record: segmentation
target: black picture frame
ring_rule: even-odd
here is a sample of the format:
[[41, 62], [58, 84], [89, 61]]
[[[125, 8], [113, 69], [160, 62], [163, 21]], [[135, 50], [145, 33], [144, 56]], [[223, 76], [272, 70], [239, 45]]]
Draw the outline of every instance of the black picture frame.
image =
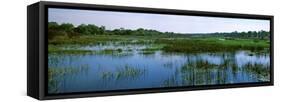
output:
[[[152, 8], [130, 7], [121, 6], [101, 5], [71, 3], [53, 2], [41, 1], [28, 6], [27, 19], [28, 33], [27, 31], [28, 39], [28, 46], [27, 56], [28, 60], [27, 69], [27, 95], [35, 98], [41, 100], [52, 99], [71, 98], [92, 97], [101, 96], [118, 95], [137, 94], [150, 93], [169, 92], [180, 91], [201, 90], [212, 89], [235, 88], [245, 87], [268, 86], [272, 86], [274, 83], [274, 73], [273, 69], [274, 65], [274, 51], [273, 41], [274, 39], [273, 35], [274, 29], [274, 17], [271, 15], [259, 15], [249, 14], [227, 13], [216, 12], [194, 11], [182, 10], [166, 9]], [[47, 82], [48, 62], [47, 58], [48, 54], [47, 51], [48, 47], [47, 38], [48, 11], [48, 8], [69, 8], [73, 9], [94, 10], [113, 11], [132, 12], [165, 14], [180, 15], [204, 16], [211, 17], [239, 18], [253, 19], [257, 19], [270, 20], [270, 82], [241, 83], [237, 84], [211, 85], [193, 86], [175, 87], [157, 88], [141, 89], [119, 90], [113, 91], [91, 92], [65, 93], [67, 94], [47, 94]]]

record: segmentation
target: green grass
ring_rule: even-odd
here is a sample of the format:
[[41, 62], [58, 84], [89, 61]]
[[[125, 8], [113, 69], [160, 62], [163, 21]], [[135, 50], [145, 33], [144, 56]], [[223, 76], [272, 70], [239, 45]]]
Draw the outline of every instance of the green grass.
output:
[[103, 44], [109, 42], [117, 42], [115, 41], [121, 42], [118, 44], [148, 44], [153, 43], [154, 40], [158, 38], [159, 37], [154, 37], [154, 38], [146, 36], [141, 36], [123, 35], [94, 35], [90, 36], [81, 36], [73, 38], [71, 38], [63, 36], [59, 36], [51, 40], [48, 40], [48, 44], [55, 45], [71, 45], [75, 44], [84, 45], [88, 45]]
[[155, 51], [141, 51], [140, 54], [146, 55], [150, 55], [155, 54]]
[[176, 39], [170, 40], [164, 39], [160, 39], [156, 41], [157, 43], [166, 44], [166, 46], [164, 46], [162, 50], [166, 51], [167, 52], [182, 52], [187, 53], [206, 52], [221, 52], [232, 51], [243, 50], [260, 51], [264, 50], [267, 48], [269, 48], [269, 44], [262, 40], [259, 42], [254, 42], [254, 40], [246, 39], [229, 40], [225, 40], [221, 41], [217, 39], [210, 39], [207, 38], [203, 39]]
[[154, 44], [149, 44], [151, 45], [146, 47], [146, 48], [140, 50], [143, 51], [157, 51], [162, 49], [165, 45], [166, 44], [162, 44], [152, 43]]
[[73, 48], [69, 49], [65, 49], [61, 48], [64, 46], [62, 46], [48, 45], [48, 53], [57, 54], [93, 54], [94, 52], [90, 50], [82, 50]]
[[122, 49], [106, 49], [102, 50], [98, 53], [103, 54], [107, 54], [120, 53], [122, 52]]
[[[77, 48], [77, 46], [62, 45], [49, 45], [48, 48], [48, 52], [49, 54], [62, 55], [66, 54], [67, 55], [88, 55], [92, 54], [105, 55], [109, 55], [119, 57], [133, 55], [132, 50], [126, 50], [126, 51], [122, 49], [118, 48], [119, 49], [112, 49], [96, 50], [89, 50], [81, 49]], [[63, 47], [66, 47], [67, 46], [67, 49]]]
[[119, 37], [121, 36], [113, 36], [115, 35], [109, 36], [98, 35], [96, 36], [82, 36], [74, 38], [70, 38], [62, 36], [54, 38], [54, 39], [48, 41], [48, 44], [57, 45], [61, 45], [70, 44], [68, 45], [74, 44], [87, 45], [92, 44], [96, 44], [105, 43], [109, 41], [115, 41], [122, 40], [124, 39]]
[[[102, 44], [107, 45], [107, 43], [114, 43], [119, 42], [116, 44], [123, 45], [135, 44], [150, 45], [154, 45], [141, 50], [144, 51], [144, 55], [147, 52], [151, 52], [155, 51], [160, 50], [167, 52], [193, 53], [208, 52], [225, 52], [241, 50], [249, 50], [253, 52], [268, 52], [269, 50], [269, 45], [268, 40], [250, 39], [228, 39], [220, 40], [221, 38], [212, 37], [208, 38], [191, 38], [187, 37], [185, 38], [171, 37], [161, 36], [157, 37], [135, 36], [129, 36], [123, 35], [125, 36], [115, 35], [97, 35], [93, 36], [83, 36], [76, 38], [58, 37], [54, 39], [49, 41], [49, 47], [48, 51], [50, 52], [54, 52], [77, 53], [88, 53], [91, 51], [75, 49], [67, 51], [64, 50], [59, 48], [60, 46], [79, 45], [77, 46], [89, 45]], [[109, 54], [117, 52], [121, 52], [125, 49], [117, 49], [117, 51], [108, 49], [108, 50], [101, 51]]]

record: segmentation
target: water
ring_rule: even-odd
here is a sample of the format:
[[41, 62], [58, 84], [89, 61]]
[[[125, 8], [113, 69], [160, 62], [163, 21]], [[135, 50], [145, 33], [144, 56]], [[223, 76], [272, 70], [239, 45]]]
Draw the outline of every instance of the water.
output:
[[218, 53], [204, 53], [190, 54], [168, 53], [158, 50], [152, 53], [144, 54], [142, 50], [148, 46], [140, 45], [128, 46], [116, 45], [98, 45], [94, 46], [88, 46], [80, 47], [79, 49], [93, 50], [116, 49], [125, 49], [121, 52], [115, 52], [111, 54], [49, 54], [48, 61], [49, 71], [51, 67], [54, 70], [62, 69], [59, 72], [64, 74], [55, 74], [48, 77], [52, 77], [51, 82], [49, 79], [49, 93], [61, 93], [76, 92], [99, 91], [111, 90], [128, 89], [148, 88], [171, 87], [183, 86], [224, 84], [239, 83], [258, 82], [269, 81], [269, 67], [270, 63], [269, 54], [256, 54], [252, 55], [250, 51], [242, 51]]

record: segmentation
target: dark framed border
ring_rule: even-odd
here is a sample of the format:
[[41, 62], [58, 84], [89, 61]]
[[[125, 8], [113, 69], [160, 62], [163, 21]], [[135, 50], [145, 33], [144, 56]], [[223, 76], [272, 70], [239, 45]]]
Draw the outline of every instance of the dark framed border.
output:
[[[39, 72], [39, 85], [42, 87], [39, 87], [39, 95], [42, 97], [39, 99], [51, 99], [68, 98], [72, 98], [91, 97], [98, 96], [121, 95], [134, 94], [151, 93], [168, 92], [181, 91], [200, 90], [213, 89], [234, 88], [245, 87], [264, 86], [268, 86], [273, 85], [274, 81], [273, 76], [274, 76], [273, 69], [273, 40], [273, 25], [274, 27], [273, 20], [273, 16], [265, 15], [244, 14], [230, 13], [213, 12], [197, 11], [180, 10], [168, 9], [145, 8], [137, 7], [114, 6], [108, 5], [101, 5], [83, 4], [71, 3], [51, 2], [41, 1], [39, 5], [40, 12], [39, 15], [40, 20], [39, 21], [40, 25], [39, 30], [41, 36], [39, 38], [39, 44], [42, 45], [39, 49], [39, 55], [42, 60], [39, 62], [41, 66], [41, 70]], [[180, 15], [197, 16], [214, 17], [233, 18], [256, 19], [266, 20], [270, 20], [270, 82], [254, 82], [244, 83], [213, 85], [187, 86], [177, 87], [152, 88], [138, 89], [113, 90], [109, 91], [84, 92], [63, 93], [55, 94], [48, 94], [48, 73], [47, 75], [48, 69], [48, 51], [47, 53], [48, 46], [47, 33], [48, 33], [47, 29], [48, 25], [48, 8], [59, 8], [70, 9], [93, 10], [111, 11], [126, 12], [146, 13], [161, 14]]]

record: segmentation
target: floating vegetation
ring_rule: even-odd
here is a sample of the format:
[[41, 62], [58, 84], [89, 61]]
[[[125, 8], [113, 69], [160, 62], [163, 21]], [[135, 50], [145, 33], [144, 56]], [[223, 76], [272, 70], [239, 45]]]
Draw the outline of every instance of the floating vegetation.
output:
[[191, 61], [193, 60], [188, 60], [186, 64], [184, 66], [183, 64], [182, 71], [183, 71], [187, 70], [191, 68], [191, 69], [195, 68], [196, 69], [207, 69], [218, 68], [219, 65], [211, 63], [209, 61], [201, 59], [197, 59], [199, 60]]
[[48, 53], [53, 54], [73, 54], [77, 55], [81, 54], [82, 55], [89, 54], [93, 54], [94, 52], [90, 50], [85, 50], [79, 49], [75, 47], [71, 48], [64, 48], [60, 46], [50, 45], [48, 47]]
[[104, 55], [121, 56], [127, 56], [132, 55], [132, 51], [133, 50], [129, 49], [125, 51], [120, 48], [116, 49], [112, 49], [96, 50], [89, 50], [73, 47], [73, 48], [68, 46], [67, 48], [63, 48], [59, 46], [57, 46], [51, 45], [53, 46], [49, 46], [48, 53], [53, 54], [61, 55], [65, 54], [76, 55], [87, 55], [91, 54]]
[[250, 56], [255, 56], [253, 55], [261, 56], [268, 55], [270, 50], [267, 48], [266, 49], [259, 51], [253, 51], [255, 52], [251, 51], [247, 51], [246, 53]]
[[147, 48], [141, 49], [140, 48], [139, 53], [145, 55], [151, 55], [156, 53], [154, 52], [161, 50], [162, 47], [163, 49], [163, 45], [153, 45], [149, 46], [145, 47]]
[[155, 54], [155, 51], [142, 51], [138, 53], [145, 55], [150, 55]]
[[158, 47], [160, 46], [156, 47], [148, 47], [140, 50], [143, 51], [154, 51], [161, 50], [162, 47]]
[[103, 49], [105, 50], [97, 51], [98, 54], [109, 54], [118, 53], [122, 53], [122, 49]]
[[93, 54], [94, 54], [94, 52], [89, 50], [61, 50], [57, 51], [54, 51], [50, 53], [57, 54], [69, 54], [80, 55]]
[[134, 55], [133, 54], [133, 52], [127, 51], [123, 51], [121, 52], [117, 50], [110, 50], [112, 49], [108, 50], [104, 51], [106, 50], [98, 51], [97, 51], [93, 54], [100, 55], [107, 55], [115, 57], [126, 57]]
[[124, 39], [119, 37], [121, 36], [116, 36], [112, 35], [108, 36], [98, 35], [95, 36], [82, 36], [74, 38], [62, 37], [57, 37], [54, 39], [50, 39], [48, 40], [48, 44], [59, 45], [71, 45], [75, 44], [84, 45], [92, 45], [105, 43], [109, 41], [118, 41]]

